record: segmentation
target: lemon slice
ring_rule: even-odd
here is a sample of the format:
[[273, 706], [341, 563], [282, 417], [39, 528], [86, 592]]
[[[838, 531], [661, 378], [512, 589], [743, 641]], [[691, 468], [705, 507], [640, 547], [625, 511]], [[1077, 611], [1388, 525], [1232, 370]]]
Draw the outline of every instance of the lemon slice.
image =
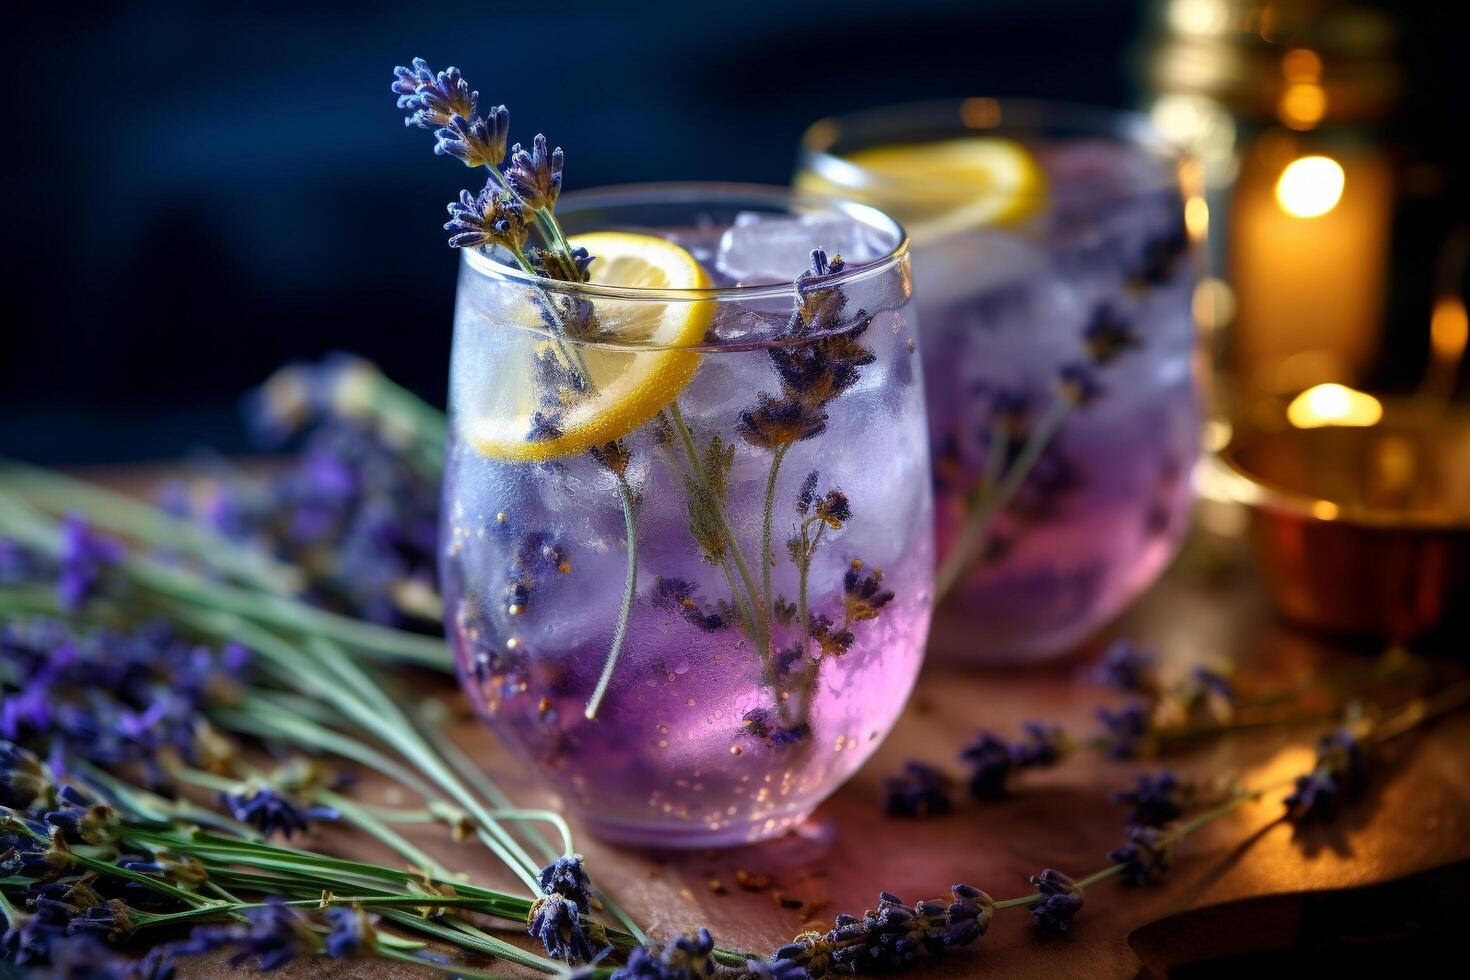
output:
[[859, 150], [845, 157], [850, 163], [881, 178], [885, 186], [866, 195], [875, 204], [894, 212], [906, 226], [913, 241], [923, 243], [965, 229], [1017, 223], [1033, 214], [1045, 203], [1046, 183], [1044, 172], [1029, 151], [1015, 140], [993, 137], [966, 137], [923, 143], [880, 146]]
[[[654, 417], [686, 387], [700, 365], [700, 353], [684, 349], [703, 341], [714, 316], [713, 301], [666, 301], [594, 299], [601, 327], [611, 332], [605, 346], [541, 343], [541, 352], [565, 362], [563, 351], [570, 351], [590, 381], [590, 392], [566, 398], [554, 421], [557, 435], [544, 439], [529, 439], [535, 411], [543, 410], [546, 392], [538, 389], [533, 365], [508, 357], [485, 383], [496, 386], [493, 395], [465, 429], [466, 440], [481, 454], [506, 461], [539, 462], [574, 455], [624, 437]], [[708, 275], [695, 258], [679, 246], [655, 236], [618, 232], [597, 232], [571, 237], [570, 244], [592, 253], [591, 282], [603, 285], [648, 289], [700, 289], [712, 286]], [[538, 318], [534, 310], [527, 312], [534, 323]]]

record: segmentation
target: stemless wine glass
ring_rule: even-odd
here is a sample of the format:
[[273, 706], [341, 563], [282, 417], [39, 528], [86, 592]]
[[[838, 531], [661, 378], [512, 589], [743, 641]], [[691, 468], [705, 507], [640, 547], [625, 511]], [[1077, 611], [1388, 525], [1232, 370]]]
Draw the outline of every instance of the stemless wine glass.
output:
[[818, 122], [805, 134], [797, 187], [875, 204], [904, 222], [912, 237], [925, 362], [940, 554], [936, 591], [945, 604], [935, 632], [934, 648], [980, 661], [1031, 659], [1067, 651], [1152, 583], [1176, 551], [1188, 521], [1200, 426], [1192, 295], [1200, 271], [1195, 241], [1203, 234], [1204, 200], [1189, 193], [1191, 168], [1131, 114], [974, 98], [963, 102], [902, 106]]
[[459, 283], [450, 388], [451, 432], [441, 544], [447, 623], [464, 687], [483, 718], [520, 757], [545, 775], [596, 834], [619, 842], [678, 847], [741, 843], [769, 837], [798, 822], [860, 766], [895, 722], [919, 669], [930, 616], [933, 564], [930, 465], [905, 235], [895, 221], [866, 205], [800, 198], [781, 190], [722, 185], [663, 185], [567, 194], [556, 210], [572, 244], [593, 252], [592, 284], [570, 284], [526, 274], [493, 251], [465, 250]]

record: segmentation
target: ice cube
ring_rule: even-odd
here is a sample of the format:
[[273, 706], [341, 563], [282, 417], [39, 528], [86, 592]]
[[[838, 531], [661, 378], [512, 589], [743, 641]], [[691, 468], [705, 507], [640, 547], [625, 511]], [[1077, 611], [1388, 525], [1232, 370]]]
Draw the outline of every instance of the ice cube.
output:
[[817, 212], [794, 216], [741, 212], [721, 237], [716, 260], [718, 271], [743, 285], [790, 282], [810, 266], [810, 252], [819, 247], [831, 256], [840, 254], [850, 262], [870, 261], [885, 252], [879, 232], [840, 214]]

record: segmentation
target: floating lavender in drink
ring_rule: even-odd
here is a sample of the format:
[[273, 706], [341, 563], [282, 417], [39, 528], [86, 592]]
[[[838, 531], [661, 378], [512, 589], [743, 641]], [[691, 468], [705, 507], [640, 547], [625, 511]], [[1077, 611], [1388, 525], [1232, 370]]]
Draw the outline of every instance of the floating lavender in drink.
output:
[[959, 104], [909, 106], [818, 123], [807, 134], [798, 188], [875, 203], [902, 219], [914, 240], [916, 294], [921, 305], [939, 546], [938, 595], [952, 593], [934, 643], [973, 660], [1032, 659], [1065, 651], [1111, 617], [1154, 580], [1178, 548], [1192, 503], [1191, 471], [1199, 451], [1200, 410], [1193, 362], [1196, 338], [1191, 306], [1198, 270], [1187, 222], [1180, 161], [1147, 138], [1141, 122], [1122, 115], [975, 99]]
[[457, 73], [433, 74], [420, 64], [399, 74], [409, 109], [462, 103], [439, 133], [444, 151], [493, 170], [485, 190], [452, 206], [450, 229], [463, 257], [456, 312], [441, 549], [447, 623], [465, 688], [479, 712], [509, 746], [553, 783], [595, 831], [619, 841], [685, 847], [759, 840], [795, 824], [862, 764], [893, 724], [917, 674], [930, 616], [933, 560], [929, 459], [905, 239], [896, 224], [869, 206], [803, 201], [781, 191], [677, 184], [586, 193], [557, 202], [562, 161], [540, 138], [503, 173], [504, 110], [481, 117]]

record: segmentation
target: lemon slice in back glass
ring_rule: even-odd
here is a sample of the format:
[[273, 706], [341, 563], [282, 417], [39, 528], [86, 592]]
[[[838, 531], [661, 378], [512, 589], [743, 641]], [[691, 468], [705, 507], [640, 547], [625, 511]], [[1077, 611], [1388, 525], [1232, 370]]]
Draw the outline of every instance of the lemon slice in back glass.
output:
[[[526, 353], [528, 359], [504, 358], [484, 383], [494, 386], [463, 430], [468, 443], [485, 456], [508, 461], [539, 462], [575, 455], [624, 437], [654, 417], [683, 391], [697, 371], [702, 355], [689, 348], [702, 342], [712, 321], [716, 304], [709, 300], [645, 300], [593, 298], [604, 335], [600, 344], [557, 343], [549, 338], [533, 344], [512, 344], [509, 350]], [[595, 258], [590, 268], [591, 283], [636, 289], [707, 289], [713, 284], [703, 267], [685, 249], [656, 236], [619, 232], [596, 232], [571, 237], [570, 245], [587, 249]], [[561, 404], [548, 410], [547, 399], [558, 396], [539, 387], [531, 353], [557, 358], [565, 367], [567, 354], [591, 382], [587, 393], [562, 392]], [[551, 415], [555, 434], [545, 438], [529, 439], [536, 411]], [[528, 306], [526, 316], [539, 323], [539, 312]]]
[[880, 179], [881, 187], [854, 190], [878, 206], [893, 211], [906, 226], [913, 241], [920, 243], [970, 228], [1014, 224], [1032, 215], [1045, 204], [1046, 176], [1032, 154], [1018, 141], [997, 137], [963, 137], [929, 142], [870, 147], [847, 154], [843, 158]]

